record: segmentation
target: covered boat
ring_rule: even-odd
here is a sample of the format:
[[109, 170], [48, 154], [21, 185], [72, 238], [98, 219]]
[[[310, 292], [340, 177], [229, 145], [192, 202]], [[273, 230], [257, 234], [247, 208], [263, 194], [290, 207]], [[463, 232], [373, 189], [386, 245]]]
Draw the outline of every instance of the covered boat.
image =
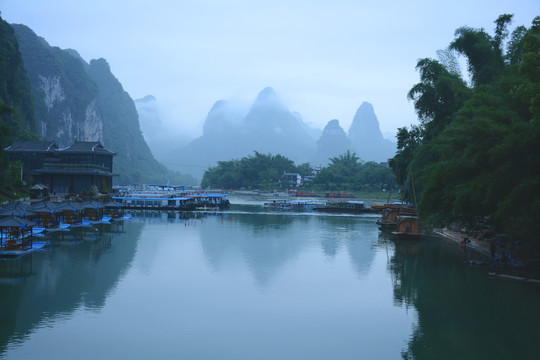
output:
[[316, 207], [312, 210], [316, 211], [335, 213], [376, 213], [379, 211], [369, 207], [365, 207], [364, 201], [352, 200], [347, 201], [333, 202], [326, 204], [328, 205], [320, 207]]
[[399, 221], [396, 227], [396, 230], [392, 232], [393, 235], [397, 235], [400, 239], [406, 239], [417, 238], [422, 235], [422, 232], [419, 223], [418, 217], [414, 216], [405, 216], [399, 218]]

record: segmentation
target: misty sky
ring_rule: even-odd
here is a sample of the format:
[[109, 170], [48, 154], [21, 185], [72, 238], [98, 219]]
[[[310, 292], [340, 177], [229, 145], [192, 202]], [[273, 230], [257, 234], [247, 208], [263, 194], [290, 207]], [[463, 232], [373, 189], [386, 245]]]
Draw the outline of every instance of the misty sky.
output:
[[372, 102], [383, 132], [394, 132], [397, 128], [417, 122], [412, 103], [407, 100], [407, 92], [419, 80], [415, 67], [418, 59], [426, 57], [436, 58], [436, 51], [444, 48], [452, 41], [455, 29], [463, 25], [485, 29], [493, 35], [494, 21], [502, 13], [515, 14], [511, 29], [518, 25], [530, 27], [532, 19], [540, 13], [540, 0], [514, 0], [394, 1], [332, 0], [212, 1], [136, 0], [122, 1], [100, 0], [85, 1], [59, 0], [0, 0], [1, 15], [7, 22], [26, 24], [53, 46], [76, 49], [86, 61], [104, 57], [109, 63], [113, 72], [134, 100], [152, 93], [163, 107], [162, 115], [166, 121], [194, 136], [200, 135], [204, 119], [214, 102], [220, 99], [235, 99], [251, 102], [264, 87], [271, 86], [290, 109], [299, 112], [306, 121], [322, 129], [329, 120], [336, 118], [347, 132], [356, 111], [363, 101]]

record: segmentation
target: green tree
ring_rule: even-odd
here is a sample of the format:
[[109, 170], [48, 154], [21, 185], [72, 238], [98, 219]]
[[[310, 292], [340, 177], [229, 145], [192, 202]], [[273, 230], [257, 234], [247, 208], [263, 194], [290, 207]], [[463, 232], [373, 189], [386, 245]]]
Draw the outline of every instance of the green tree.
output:
[[312, 182], [312, 186], [320, 190], [341, 191], [365, 191], [382, 190], [382, 188], [389, 188], [393, 182], [393, 178], [392, 171], [386, 166], [372, 162], [363, 163], [354, 153], [348, 151], [345, 153], [330, 159], [331, 163], [328, 167], [323, 168]]
[[205, 171], [201, 184], [202, 187], [225, 188], [264, 188], [268, 189], [277, 187], [279, 179], [284, 172], [293, 172], [296, 168], [293, 161], [281, 155], [262, 154], [256, 151], [253, 156], [249, 156], [245, 157], [240, 160], [223, 161], [219, 161], [216, 167], [211, 167]]
[[471, 224], [482, 218], [492, 218], [499, 230], [523, 235], [532, 241], [535, 237], [535, 222], [540, 216], [540, 171], [540, 161], [536, 155], [540, 152], [540, 86], [540, 17], [535, 18], [530, 29], [519, 27], [514, 30], [505, 52], [503, 44], [509, 33], [508, 28], [512, 15], [501, 15], [496, 21], [495, 35], [491, 36], [484, 31], [465, 27], [458, 29], [450, 48], [466, 57], [472, 82], [469, 87], [452, 71], [434, 60], [420, 60], [419, 66], [421, 82], [413, 87], [408, 97], [413, 100], [421, 122], [420, 126], [398, 130], [398, 152], [391, 162], [394, 171], [403, 180], [403, 169], [410, 169], [415, 177], [416, 189], [419, 195], [419, 212], [425, 222], [442, 225], [458, 220]]

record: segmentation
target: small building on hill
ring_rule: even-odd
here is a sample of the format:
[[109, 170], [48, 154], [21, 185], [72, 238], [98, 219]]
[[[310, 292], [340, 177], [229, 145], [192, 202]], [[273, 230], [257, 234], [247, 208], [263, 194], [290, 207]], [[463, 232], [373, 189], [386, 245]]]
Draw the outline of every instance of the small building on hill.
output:
[[279, 184], [282, 186], [294, 187], [298, 187], [301, 185], [302, 179], [301, 175], [298, 173], [292, 173], [284, 172], [279, 180]]
[[117, 154], [108, 150], [99, 142], [77, 142], [66, 148], [60, 150], [54, 142], [46, 141], [39, 142], [17, 142], [5, 149], [11, 161], [21, 161], [23, 165], [23, 177], [27, 182], [44, 184], [49, 188], [49, 192], [58, 193], [78, 193], [96, 186], [99, 192], [104, 193], [110, 192], [112, 188], [113, 168], [113, 156]]

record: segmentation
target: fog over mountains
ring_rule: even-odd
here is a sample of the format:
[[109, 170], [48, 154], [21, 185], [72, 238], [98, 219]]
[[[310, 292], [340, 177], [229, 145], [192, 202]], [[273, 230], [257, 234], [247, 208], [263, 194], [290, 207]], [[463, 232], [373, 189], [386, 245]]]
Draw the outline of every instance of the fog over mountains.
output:
[[360, 106], [347, 133], [336, 119], [330, 121], [323, 131], [314, 128], [304, 121], [299, 113], [291, 112], [271, 87], [262, 90], [250, 106], [235, 101], [219, 100], [209, 109], [200, 138], [191, 139], [184, 134], [171, 130], [171, 119], [162, 117], [158, 99], [150, 95], [135, 101], [127, 93], [105, 59], [94, 59], [88, 63], [74, 50], [64, 50], [50, 45], [25, 25], [9, 25], [2, 21], [7, 37], [19, 45], [12, 52], [19, 55], [19, 65], [28, 74], [26, 95], [18, 95], [28, 104], [27, 125], [37, 138], [55, 141], [61, 148], [75, 141], [99, 141], [116, 154], [114, 167], [118, 183], [170, 183], [195, 184], [201, 180], [205, 170], [221, 161], [234, 160], [259, 153], [285, 156], [298, 164], [326, 165], [332, 157], [338, 156], [349, 150], [356, 153], [363, 161], [385, 161], [394, 155], [395, 144], [383, 138], [373, 106], [366, 102]]
[[194, 139], [190, 136], [172, 131], [163, 123], [163, 117], [159, 110], [158, 100], [153, 96], [149, 95], [141, 99], [134, 100], [139, 117], [140, 128], [142, 132], [144, 139], [150, 148], [152, 153], [156, 159], [160, 159], [173, 149], [187, 144]]
[[[253, 155], [255, 151], [262, 153], [280, 154], [291, 159], [297, 164], [309, 162], [313, 165], [326, 165], [330, 158], [344, 153], [348, 150], [354, 152], [364, 161], [372, 161], [383, 162], [394, 155], [396, 145], [383, 137], [372, 105], [366, 102], [361, 105], [354, 118], [348, 133], [340, 126], [337, 119], [331, 120], [322, 132], [303, 121], [300, 114], [291, 112], [283, 103], [272, 88], [268, 87], [261, 91], [249, 109], [233, 101], [219, 100], [211, 108], [205, 120], [202, 135], [184, 146], [180, 134], [174, 134], [178, 137], [176, 143], [168, 152], [164, 149], [174, 143], [169, 132], [160, 142], [156, 132], [166, 133], [166, 130], [159, 130], [160, 124], [154, 97], [146, 97], [136, 102], [142, 130], [156, 158], [171, 168], [201, 179], [205, 170], [221, 161], [233, 160]], [[146, 124], [154, 124], [154, 127], [145, 129]]]
[[[29, 27], [19, 24], [8, 25], [0, 18], [5, 31], [1, 35], [19, 46], [12, 46], [10, 56], [3, 60], [8, 61], [20, 51], [29, 85], [25, 107], [35, 120], [34, 131], [35, 137], [42, 140], [53, 141], [60, 147], [66, 147], [77, 141], [99, 141], [108, 149], [117, 154], [114, 159], [113, 172], [119, 176], [114, 179], [115, 183], [177, 183], [189, 185], [197, 183], [193, 178], [169, 170], [152, 156], [151, 151], [140, 130], [138, 111], [133, 101], [120, 82], [114, 75], [106, 59], [93, 59], [88, 63], [73, 49], [66, 50], [49, 45], [45, 39], [37, 35]], [[180, 136], [175, 136], [176, 142]]]

